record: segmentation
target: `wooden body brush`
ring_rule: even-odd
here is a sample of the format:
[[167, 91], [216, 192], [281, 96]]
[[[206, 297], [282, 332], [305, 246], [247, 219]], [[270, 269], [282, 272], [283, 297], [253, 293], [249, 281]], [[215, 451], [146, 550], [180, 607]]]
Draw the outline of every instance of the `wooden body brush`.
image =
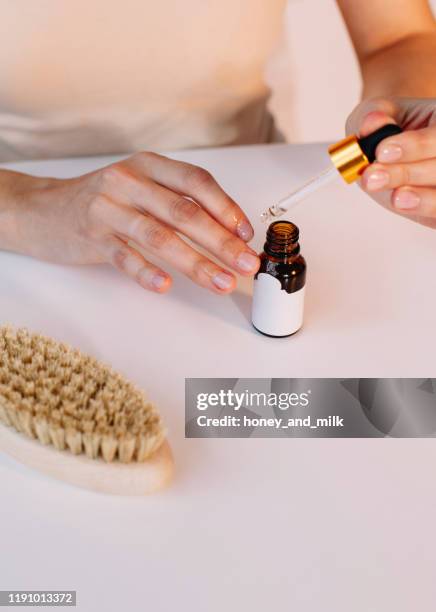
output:
[[0, 326], [0, 450], [26, 465], [73, 484], [102, 492], [127, 495], [140, 495], [150, 493], [163, 487], [172, 479], [173, 461], [160, 416], [155, 407], [147, 401], [142, 392], [116, 372], [96, 360], [54, 340], [20, 329]]

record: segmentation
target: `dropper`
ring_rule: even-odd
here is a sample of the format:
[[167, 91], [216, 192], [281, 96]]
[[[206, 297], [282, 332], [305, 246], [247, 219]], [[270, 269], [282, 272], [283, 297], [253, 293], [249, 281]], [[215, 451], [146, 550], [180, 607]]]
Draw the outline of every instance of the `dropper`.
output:
[[376, 158], [376, 150], [379, 143], [386, 138], [401, 133], [402, 129], [394, 124], [387, 124], [367, 136], [359, 138], [354, 134], [330, 146], [328, 152], [333, 165], [329, 167], [286, 196], [261, 214], [262, 221], [267, 222], [284, 214], [315, 191], [331, 182], [340, 175], [349, 184], [355, 182], [361, 175], [367, 166], [374, 162]]

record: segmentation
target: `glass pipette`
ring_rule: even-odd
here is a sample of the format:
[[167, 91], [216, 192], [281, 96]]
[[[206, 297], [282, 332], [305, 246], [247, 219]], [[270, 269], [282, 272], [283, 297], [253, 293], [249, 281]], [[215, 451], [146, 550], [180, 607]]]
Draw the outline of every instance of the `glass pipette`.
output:
[[311, 179], [302, 186], [296, 189], [280, 200], [261, 215], [262, 221], [268, 222], [274, 218], [279, 217], [286, 213], [289, 209], [293, 208], [311, 194], [323, 186], [331, 182], [338, 177], [338, 173], [335, 167], [332, 166]]

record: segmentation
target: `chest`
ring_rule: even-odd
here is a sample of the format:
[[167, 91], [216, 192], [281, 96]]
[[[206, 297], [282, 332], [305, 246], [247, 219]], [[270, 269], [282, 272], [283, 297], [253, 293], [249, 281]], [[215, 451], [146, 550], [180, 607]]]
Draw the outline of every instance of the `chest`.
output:
[[183, 95], [193, 88], [199, 93], [211, 87], [225, 87], [241, 78], [251, 78], [265, 61], [280, 31], [285, 0], [223, 0], [206, 2], [199, 0], [161, 0], [157, 2], [100, 0], [65, 2], [42, 0], [36, 2], [0, 0], [2, 19], [0, 27], [0, 54], [3, 59], [0, 65], [0, 108], [17, 112], [43, 112], [60, 109], [74, 101], [76, 105], [91, 105], [108, 98], [115, 101], [145, 96], [151, 100], [173, 95]]

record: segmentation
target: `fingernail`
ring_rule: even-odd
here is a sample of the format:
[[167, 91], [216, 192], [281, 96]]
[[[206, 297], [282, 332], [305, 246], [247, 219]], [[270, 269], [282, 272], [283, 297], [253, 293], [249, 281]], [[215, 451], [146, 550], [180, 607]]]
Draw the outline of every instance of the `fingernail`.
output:
[[242, 252], [237, 259], [237, 265], [241, 271], [246, 272], [253, 272], [258, 269], [259, 261], [258, 257], [252, 254], [247, 252]]
[[249, 222], [245, 220], [243, 220], [238, 223], [237, 228], [237, 232], [240, 238], [245, 241], [250, 241], [253, 236], [253, 230]]
[[153, 288], [159, 290], [163, 288], [167, 282], [167, 277], [158, 274], [153, 277], [151, 283]]
[[394, 198], [394, 204], [396, 208], [401, 209], [412, 209], [417, 208], [420, 202], [420, 198], [418, 194], [412, 191], [408, 190], [404, 190], [397, 193]]
[[386, 145], [382, 145], [378, 148], [377, 153], [377, 160], [381, 162], [392, 162], [397, 161], [401, 158], [403, 153], [402, 149], [399, 145], [395, 144], [388, 144]]
[[378, 170], [370, 173], [367, 177], [366, 181], [367, 191], [375, 191], [382, 188], [388, 184], [389, 180], [389, 175], [386, 171]]
[[233, 277], [227, 273], [221, 272], [212, 277], [212, 281], [215, 285], [217, 287], [221, 290], [226, 290], [230, 288], [233, 284]]

